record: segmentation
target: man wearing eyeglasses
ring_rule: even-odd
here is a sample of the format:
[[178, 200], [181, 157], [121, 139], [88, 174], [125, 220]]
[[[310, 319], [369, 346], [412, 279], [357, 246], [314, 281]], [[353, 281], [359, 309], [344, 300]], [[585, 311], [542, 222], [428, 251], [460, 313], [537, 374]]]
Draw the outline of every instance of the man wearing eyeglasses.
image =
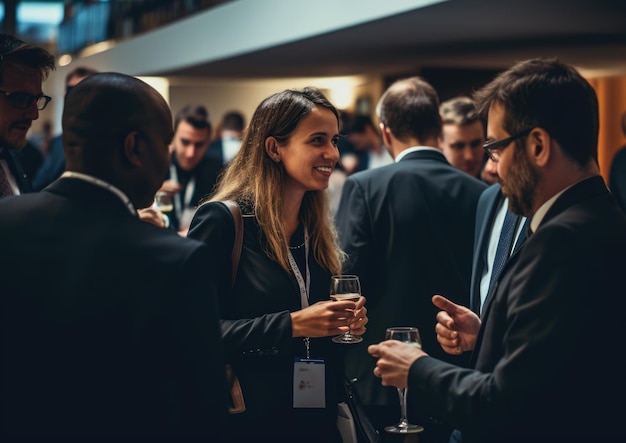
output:
[[415, 412], [435, 416], [460, 430], [461, 442], [582, 441], [624, 441], [626, 406], [618, 400], [626, 397], [626, 383], [623, 367], [615, 357], [620, 351], [624, 327], [622, 317], [626, 309], [624, 274], [626, 267], [626, 218], [600, 176], [597, 160], [598, 104], [594, 88], [573, 68], [554, 59], [535, 59], [517, 63], [476, 94], [481, 110], [488, 113], [488, 142], [484, 148], [494, 159], [511, 211], [530, 217], [530, 235], [523, 248], [506, 263], [480, 316], [438, 295], [432, 298], [438, 309], [436, 329], [440, 345], [452, 355], [472, 350], [472, 369], [462, 368], [427, 355], [432, 352], [389, 340], [369, 347], [369, 353], [378, 359], [374, 372], [385, 386], [408, 387]]
[[42, 83], [55, 68], [54, 57], [44, 49], [24, 42], [8, 34], [0, 34], [0, 198], [21, 194], [31, 191], [30, 185], [23, 171], [16, 151], [26, 145], [28, 131], [33, 121], [39, 118], [39, 111], [44, 110], [52, 98], [42, 93]]

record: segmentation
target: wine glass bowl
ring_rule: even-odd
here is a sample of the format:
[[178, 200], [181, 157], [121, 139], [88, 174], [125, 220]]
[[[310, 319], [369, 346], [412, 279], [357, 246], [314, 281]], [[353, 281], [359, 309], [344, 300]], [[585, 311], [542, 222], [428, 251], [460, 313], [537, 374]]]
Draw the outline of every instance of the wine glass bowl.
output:
[[[410, 434], [422, 432], [425, 429], [421, 426], [410, 423], [407, 418], [407, 389], [401, 388], [397, 389], [400, 401], [401, 411], [401, 417], [399, 422], [394, 425], [385, 427], [385, 431], [398, 434]], [[385, 340], [397, 340], [406, 343], [412, 344], [421, 348], [421, 341], [418, 329], [414, 327], [394, 327], [386, 329]]]
[[[330, 299], [334, 301], [340, 301], [349, 300], [354, 302], [358, 301], [361, 295], [361, 290], [359, 278], [355, 275], [336, 275], [331, 277]], [[343, 334], [333, 337], [332, 341], [336, 343], [352, 344], [362, 342], [362, 337], [351, 334], [350, 329]]]

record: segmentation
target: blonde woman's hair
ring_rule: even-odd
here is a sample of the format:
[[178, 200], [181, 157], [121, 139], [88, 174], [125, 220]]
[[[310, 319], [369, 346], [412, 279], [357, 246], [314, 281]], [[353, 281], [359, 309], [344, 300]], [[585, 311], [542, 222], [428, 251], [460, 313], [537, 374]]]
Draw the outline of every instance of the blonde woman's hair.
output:
[[[280, 145], [286, 143], [302, 119], [316, 107], [328, 109], [339, 119], [338, 111], [317, 88], [307, 87], [301, 90], [287, 90], [272, 95], [262, 101], [255, 111], [248, 127], [244, 132], [241, 148], [220, 178], [215, 191], [207, 201], [236, 200], [250, 205], [266, 239], [266, 253], [284, 269], [291, 273], [288, 258], [288, 239], [285, 238], [282, 219], [283, 203], [280, 197], [285, 177], [282, 163], [276, 163], [270, 159], [265, 150], [265, 142], [268, 137], [274, 137]], [[330, 214], [327, 192], [325, 190], [305, 192], [299, 216], [309, 234], [309, 244], [317, 262], [334, 274], [340, 273], [344, 255], [338, 246], [336, 230]]]

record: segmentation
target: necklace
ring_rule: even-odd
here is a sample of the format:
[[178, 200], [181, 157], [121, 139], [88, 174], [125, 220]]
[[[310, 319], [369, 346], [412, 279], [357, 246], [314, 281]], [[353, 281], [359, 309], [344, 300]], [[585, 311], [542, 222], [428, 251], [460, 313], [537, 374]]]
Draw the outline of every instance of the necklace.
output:
[[297, 246], [291, 246], [287, 247], [291, 250], [294, 250], [302, 248], [304, 246], [305, 246], [306, 241], [303, 241], [302, 244], [301, 244]]

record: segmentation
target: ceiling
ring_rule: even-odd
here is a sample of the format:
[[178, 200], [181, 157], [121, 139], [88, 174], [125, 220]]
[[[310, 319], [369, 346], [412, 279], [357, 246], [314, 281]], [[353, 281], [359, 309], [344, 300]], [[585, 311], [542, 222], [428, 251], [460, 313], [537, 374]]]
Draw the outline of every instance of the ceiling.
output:
[[519, 60], [528, 58], [557, 56], [563, 61], [591, 74], [606, 75], [626, 74], [626, 0], [452, 0], [397, 15], [286, 44], [229, 58], [188, 66], [159, 73], [160, 75], [197, 77], [264, 78], [356, 75], [363, 74], [390, 75], [406, 72], [415, 72], [427, 67], [502, 69]]

